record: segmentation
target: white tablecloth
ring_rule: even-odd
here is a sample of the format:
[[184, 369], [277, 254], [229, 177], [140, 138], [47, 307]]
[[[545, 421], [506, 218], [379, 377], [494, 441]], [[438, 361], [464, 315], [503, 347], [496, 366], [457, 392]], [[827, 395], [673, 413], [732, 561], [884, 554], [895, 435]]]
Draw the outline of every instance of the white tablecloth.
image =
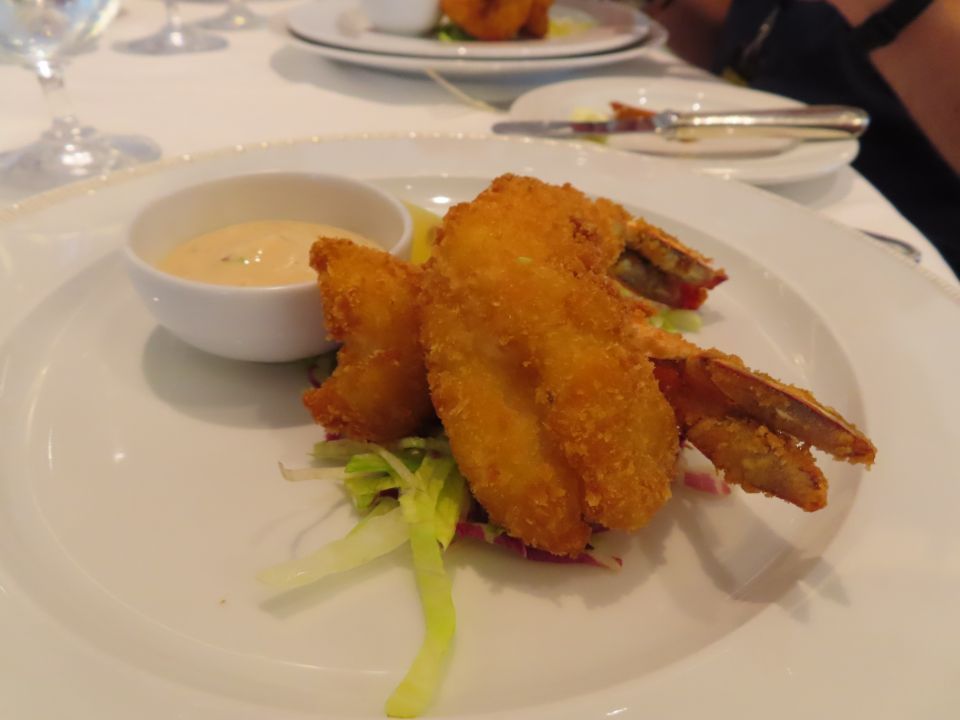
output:
[[[100, 40], [97, 49], [74, 57], [67, 69], [67, 85], [80, 119], [106, 132], [144, 134], [160, 144], [167, 157], [234, 144], [346, 132], [405, 131], [487, 132], [496, 115], [463, 103], [430, 79], [377, 72], [330, 62], [287, 44], [279, 34], [266, 29], [229, 33], [230, 46], [222, 51], [174, 56], [141, 56], [117, 52], [113, 44], [150, 33], [161, 26], [164, 14], [160, 0], [124, 0], [123, 12]], [[934, 247], [853, 169], [845, 169], [829, 177], [778, 187], [773, 191], [847, 225], [901, 238], [922, 249], [922, 266], [949, 281], [957, 281]], [[31, 142], [50, 120], [37, 81], [25, 70], [10, 63], [0, 65], [0, 153]], [[577, 76], [638, 74], [707, 76], [677, 60], [669, 52], [658, 50], [646, 58]], [[562, 77], [506, 78], [497, 83], [457, 83], [470, 94], [503, 104], [536, 85], [563, 79]], [[219, 14], [224, 4], [215, 2], [184, 2], [180, 7], [187, 21]], [[303, 0], [264, 0], [250, 5], [264, 15], [278, 16]], [[0, 189], [0, 202], [19, 200], [16, 190]]]

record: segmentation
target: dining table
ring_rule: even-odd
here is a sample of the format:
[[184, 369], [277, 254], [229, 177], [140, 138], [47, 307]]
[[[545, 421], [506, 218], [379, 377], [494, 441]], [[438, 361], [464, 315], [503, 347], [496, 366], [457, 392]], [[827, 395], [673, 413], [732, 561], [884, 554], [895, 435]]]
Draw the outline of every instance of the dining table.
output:
[[[728, 84], [655, 43], [617, 64], [486, 74], [350, 64], [291, 36], [286, 22], [307, 0], [248, 0], [263, 26], [223, 33], [226, 48], [156, 56], [130, 52], [127, 43], [158, 31], [168, 12], [162, 0], [121, 0], [118, 14], [100, 36], [68, 57], [64, 82], [77, 118], [104, 133], [146, 137], [160, 149], [158, 160], [60, 186], [19, 186], [2, 169], [50, 124], [50, 109], [31, 69], [0, 59], [0, 717], [44, 719], [324, 720], [379, 717], [420, 642], [450, 667], [419, 678], [437, 700], [423, 717], [499, 720], [716, 717], [957, 717], [960, 628], [950, 615], [960, 594], [956, 405], [960, 282], [937, 248], [847, 161], [797, 179], [747, 183], [688, 172], [674, 159], [581, 141], [505, 138], [492, 129], [558, 83], [624, 81], [723, 90]], [[238, 205], [261, 221], [260, 186], [287, 200], [289, 179], [326, 173], [356, 182], [396, 211], [406, 234], [387, 249], [425, 247], [449, 206], [475, 198], [495, 176], [515, 172], [614, 199], [697, 248], [695, 270], [711, 267], [710, 299], [698, 313], [663, 309], [643, 324], [599, 272], [550, 268], [534, 251], [495, 253], [511, 281], [457, 296], [448, 276], [472, 271], [462, 252], [418, 270], [372, 250], [397, 286], [361, 272], [336, 309], [349, 325], [354, 301], [397, 312], [400, 278], [431, 278], [435, 286], [407, 306], [452, 319], [431, 348], [432, 376], [489, 383], [448, 407], [495, 406], [449, 444], [441, 424], [417, 426], [425, 435], [372, 446], [318, 427], [304, 405], [335, 364], [332, 354], [263, 359], [209, 350], [164, 319], [165, 292], [260, 299], [285, 287], [223, 289], [167, 276], [143, 256], [137, 229], [160, 244], [228, 225]], [[629, 477], [633, 454], [605, 476], [594, 469], [651, 428], [669, 441], [657, 516], [609, 533], [577, 504], [575, 521], [594, 545], [562, 559], [511, 536], [468, 494], [454, 444], [488, 441], [479, 456], [497, 479], [501, 462], [552, 499]], [[747, 472], [730, 483], [689, 445], [694, 426], [752, 442], [740, 458]], [[330, 583], [270, 585], [264, 575], [333, 555]], [[418, 318], [407, 327], [386, 312], [393, 342], [412, 342], [426, 413], [433, 419]], [[191, 300], [168, 305], [209, 334], [227, 325], [215, 302]], [[182, 0], [178, 9], [187, 24], [218, 16], [227, 4], [218, 0]], [[772, 467], [793, 484], [763, 492], [750, 483]], [[446, 507], [451, 553], [440, 555], [439, 514], [424, 491]], [[561, 209], [550, 218], [582, 243], [581, 218]], [[555, 294], [545, 279], [567, 277], [592, 295]], [[222, 180], [251, 182], [239, 202], [219, 194]], [[379, 483], [362, 508], [346, 479]], [[460, 223], [484, 223], [498, 211], [495, 199]], [[240, 328], [259, 315], [253, 301], [231, 316]], [[437, 224], [418, 231], [408, 212], [429, 211]], [[324, 310], [312, 276], [302, 282], [319, 317]], [[508, 325], [528, 300], [537, 322]], [[709, 399], [685, 409], [686, 382]], [[182, 216], [218, 220], [186, 234]], [[572, 318], [537, 345], [554, 314]], [[428, 461], [448, 474], [421, 486]], [[807, 504], [785, 497], [798, 486], [817, 498]], [[556, 187], [536, 212], [556, 211]], [[392, 546], [373, 536], [393, 522]], [[417, 566], [425, 545], [438, 563]], [[346, 474], [348, 459], [374, 471]], [[542, 213], [515, 226], [540, 229]], [[447, 638], [430, 638], [440, 616]], [[456, 356], [458, 336], [475, 343]], [[460, 506], [447, 491], [459, 479]], [[683, 329], [697, 345], [665, 332]]]
[[[76, 113], [83, 122], [109, 133], [142, 135], [158, 143], [165, 159], [232, 146], [356, 133], [448, 133], [487, 134], [516, 98], [535, 88], [570, 78], [570, 72], [448, 80], [433, 73], [385, 72], [321, 58], [291, 42], [284, 29], [284, 17], [303, 0], [254, 0], [249, 5], [269, 22], [262, 28], [228, 33], [229, 47], [217, 51], [156, 56], [123, 53], [121, 43], [154, 32], [163, 24], [165, 9], [160, 0], [124, 0], [119, 15], [94, 46], [70, 58], [65, 81]], [[856, 170], [846, 167], [821, 177], [771, 186], [768, 190], [844, 225], [901, 240], [920, 250], [919, 267], [951, 284], [958, 281], [932, 244]], [[0, 65], [0, 96], [4, 97], [0, 127], [0, 157], [32, 141], [49, 120], [44, 98], [32, 73], [9, 62]], [[636, 59], [606, 67], [581, 70], [573, 75], [578, 78], [625, 76], [695, 79], [707, 83], [725, 82], [679, 59], [665, 47], [657, 47]], [[223, 3], [198, 0], [179, 3], [182, 17], [188, 23], [220, 14]], [[35, 191], [0, 184], [0, 203], [18, 203]]]

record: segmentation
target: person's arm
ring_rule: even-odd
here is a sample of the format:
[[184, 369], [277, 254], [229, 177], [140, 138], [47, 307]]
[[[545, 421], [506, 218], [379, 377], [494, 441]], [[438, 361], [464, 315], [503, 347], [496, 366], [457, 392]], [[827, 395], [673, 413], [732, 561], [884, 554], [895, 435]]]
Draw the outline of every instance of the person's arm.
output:
[[684, 60], [705, 69], [710, 68], [717, 50], [724, 20], [731, 4], [732, 0], [653, 0], [644, 7], [644, 11], [666, 27], [669, 32], [669, 48]]
[[[872, 52], [869, 59], [897, 94], [914, 119], [948, 163], [960, 174], [960, 0], [933, 0], [932, 4], [898, 35], [893, 42]], [[682, 58], [701, 67], [709, 67], [717, 47], [724, 19], [732, 0], [673, 0], [664, 4], [655, 1], [647, 11], [670, 30], [670, 48]], [[873, 14], [887, 5], [891, 0], [827, 0], [843, 15], [851, 26], [857, 27]]]
[[[930, 140], [954, 170], [960, 173], [960, 0], [933, 0], [932, 4], [889, 44], [872, 52], [870, 58]], [[888, 4], [890, 0], [829, 0], [854, 28], [861, 25], [868, 17]]]

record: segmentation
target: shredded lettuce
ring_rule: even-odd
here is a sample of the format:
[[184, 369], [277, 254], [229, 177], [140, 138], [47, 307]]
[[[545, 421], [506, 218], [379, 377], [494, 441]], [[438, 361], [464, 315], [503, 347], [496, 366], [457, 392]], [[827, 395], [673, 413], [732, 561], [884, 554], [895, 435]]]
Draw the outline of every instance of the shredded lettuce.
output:
[[389, 466], [380, 456], [375, 453], [363, 453], [351, 456], [344, 469], [347, 473], [377, 473], [388, 474], [390, 470]]
[[284, 589], [292, 589], [315, 582], [327, 576], [361, 566], [402, 546], [409, 539], [409, 532], [398, 503], [386, 497], [344, 537], [326, 545], [307, 557], [275, 566], [263, 571], [258, 577], [263, 583]]
[[351, 498], [356, 509], [361, 512], [369, 509], [382, 494], [399, 488], [399, 482], [393, 477], [388, 475], [380, 476], [356, 475], [348, 477], [344, 480], [344, 486]]
[[455, 537], [458, 523], [467, 513], [471, 500], [469, 489], [465, 478], [455, 465], [451, 470], [444, 483], [436, 503], [435, 527], [437, 539], [441, 546], [446, 549]]
[[468, 520], [471, 498], [465, 477], [460, 473], [446, 438], [406, 438], [384, 445], [339, 439], [316, 444], [313, 457], [324, 462], [340, 462], [340, 467], [292, 469], [280, 466], [284, 477], [290, 480], [316, 479], [340, 481], [362, 518], [346, 536], [325, 545], [309, 556], [272, 567], [259, 574], [260, 580], [274, 587], [290, 589], [316, 582], [333, 574], [353, 569], [387, 554], [409, 542], [415, 576], [425, 623], [423, 641], [407, 673], [384, 704], [387, 715], [404, 719], [420, 715], [429, 707], [439, 687], [456, 628], [451, 582], [443, 563], [443, 553], [456, 537], [472, 537], [503, 547], [527, 559], [545, 562], [571, 562], [618, 569], [621, 561], [590, 546], [577, 558], [562, 558], [526, 546], [497, 526]]
[[409, 541], [425, 622], [425, 635], [421, 646], [406, 675], [386, 702], [386, 713], [393, 717], [414, 717], [424, 712], [436, 693], [456, 627], [450, 580], [443, 567], [442, 553], [454, 539], [457, 527], [469, 507], [470, 497], [465, 478], [460, 474], [445, 438], [404, 438], [387, 446], [339, 439], [316, 444], [312, 457], [324, 462], [339, 461], [342, 467], [290, 469], [280, 465], [284, 477], [291, 480], [314, 479], [340, 480], [358, 512], [366, 513], [348, 535], [330, 543], [305, 558], [280, 564], [259, 574], [260, 581], [287, 590], [320, 580], [332, 574], [352, 569], [385, 555]]
[[693, 310], [675, 309], [665, 309], [647, 319], [649, 323], [668, 332], [678, 333], [691, 332], [696, 332], [700, 330], [702, 326], [702, 319], [698, 312]]
[[423, 643], [406, 675], [388, 699], [385, 706], [387, 716], [403, 718], [416, 717], [424, 712], [439, 687], [444, 661], [449, 651], [456, 624], [450, 579], [443, 566], [441, 548], [437, 541], [435, 524], [431, 512], [429, 517], [413, 524], [410, 529], [410, 541], [417, 584], [423, 610], [426, 628]]
[[394, 443], [395, 447], [402, 450], [407, 449], [416, 449], [427, 450], [447, 455], [451, 455], [451, 451], [449, 443], [445, 438], [429, 437], [409, 437], [400, 439]]
[[297, 482], [307, 480], [333, 480], [338, 481], [344, 479], [346, 474], [344, 468], [337, 467], [335, 468], [326, 467], [320, 468], [315, 467], [293, 468], [289, 468], [278, 462], [281, 474], [287, 481]]
[[455, 630], [455, 614], [450, 580], [444, 569], [442, 559], [442, 543], [438, 535], [438, 503], [447, 478], [451, 475], [454, 465], [452, 457], [425, 455], [422, 462], [415, 472], [410, 473], [392, 453], [381, 449], [379, 453], [401, 477], [408, 472], [407, 485], [401, 487], [400, 506], [405, 519], [410, 524], [410, 541], [416, 579], [425, 621], [425, 636], [420, 649], [405, 677], [387, 700], [385, 708], [390, 717], [416, 717], [426, 709], [439, 686], [443, 667]]
[[473, 41], [475, 38], [459, 26], [451, 22], [444, 22], [436, 29], [436, 38], [442, 42], [454, 42]]
[[376, 446], [374, 444], [343, 439], [329, 440], [316, 443], [313, 450], [313, 458], [317, 460], [344, 461], [348, 461], [355, 455], [372, 452]]

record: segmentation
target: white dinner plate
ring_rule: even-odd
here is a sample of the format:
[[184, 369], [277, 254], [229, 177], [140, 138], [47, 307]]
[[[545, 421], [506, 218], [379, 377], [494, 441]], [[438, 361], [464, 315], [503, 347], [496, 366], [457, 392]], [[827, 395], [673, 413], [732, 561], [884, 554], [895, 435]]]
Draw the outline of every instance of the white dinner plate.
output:
[[538, 57], [505, 59], [449, 58], [394, 55], [363, 52], [306, 40], [290, 32], [287, 28], [274, 23], [273, 29], [295, 46], [324, 58], [368, 68], [408, 74], [418, 74], [431, 70], [452, 77], [487, 77], [513, 75], [530, 75], [572, 71], [607, 66], [636, 59], [665, 44], [668, 32], [658, 23], [648, 20], [649, 28], [642, 40], [611, 51], [567, 57]]
[[635, 9], [607, 0], [559, 0], [550, 10], [551, 20], [582, 25], [583, 29], [569, 34], [541, 39], [521, 39], [498, 42], [445, 42], [432, 37], [415, 37], [383, 33], [372, 29], [357, 0], [327, 0], [323, 2], [309, 2], [290, 11], [287, 17], [288, 28], [294, 34], [305, 40], [365, 53], [401, 55], [451, 59], [508, 59], [565, 57], [613, 51], [641, 41], [649, 33], [649, 20]]
[[960, 707], [955, 685], [960, 628], [952, 619], [960, 592], [960, 543], [955, 518], [960, 499], [956, 470], [960, 301], [926, 275], [861, 236], [767, 193], [596, 146], [470, 137], [370, 136], [243, 147], [147, 166], [40, 196], [0, 215], [0, 667], [0, 695], [6, 718], [87, 720], [324, 720], [381, 717], [383, 703], [418, 648], [423, 625], [408, 555], [403, 551], [319, 587], [277, 596], [254, 580], [258, 571], [344, 533], [353, 514], [335, 486], [281, 481], [276, 462], [301, 465], [320, 434], [299, 402], [306, 381], [305, 364], [261, 365], [216, 359], [184, 345], [156, 326], [125, 278], [120, 251], [126, 225], [144, 203], [171, 190], [218, 177], [265, 170], [338, 172], [365, 179], [440, 212], [506, 170], [530, 174], [620, 200], [717, 259], [732, 278], [710, 294], [700, 341], [741, 354], [747, 362], [812, 389], [868, 432], [880, 450], [872, 471], [820, 460], [832, 483], [830, 507], [815, 514], [741, 491], [720, 499], [681, 489], [650, 525], [630, 538], [609, 534], [603, 541], [625, 561], [620, 574], [582, 566], [538, 565], [462, 540], [447, 552], [458, 616], [457, 636], [445, 681], [429, 716], [448, 719], [547, 720], [769, 717], [956, 717]]
[[[771, 109], [803, 106], [799, 102], [782, 96], [741, 87], [713, 79], [704, 80], [635, 76], [575, 80], [547, 85], [533, 90], [519, 97], [511, 107], [510, 114], [517, 119], [571, 119], [588, 115], [609, 116], [611, 100], [654, 110], [703, 111]], [[670, 141], [648, 134], [611, 136], [607, 141], [611, 147], [650, 154], [669, 159], [690, 170], [759, 185], [773, 185], [809, 179], [833, 172], [854, 160], [860, 147], [857, 140], [802, 142], [771, 138], [706, 140], [689, 143]]]

